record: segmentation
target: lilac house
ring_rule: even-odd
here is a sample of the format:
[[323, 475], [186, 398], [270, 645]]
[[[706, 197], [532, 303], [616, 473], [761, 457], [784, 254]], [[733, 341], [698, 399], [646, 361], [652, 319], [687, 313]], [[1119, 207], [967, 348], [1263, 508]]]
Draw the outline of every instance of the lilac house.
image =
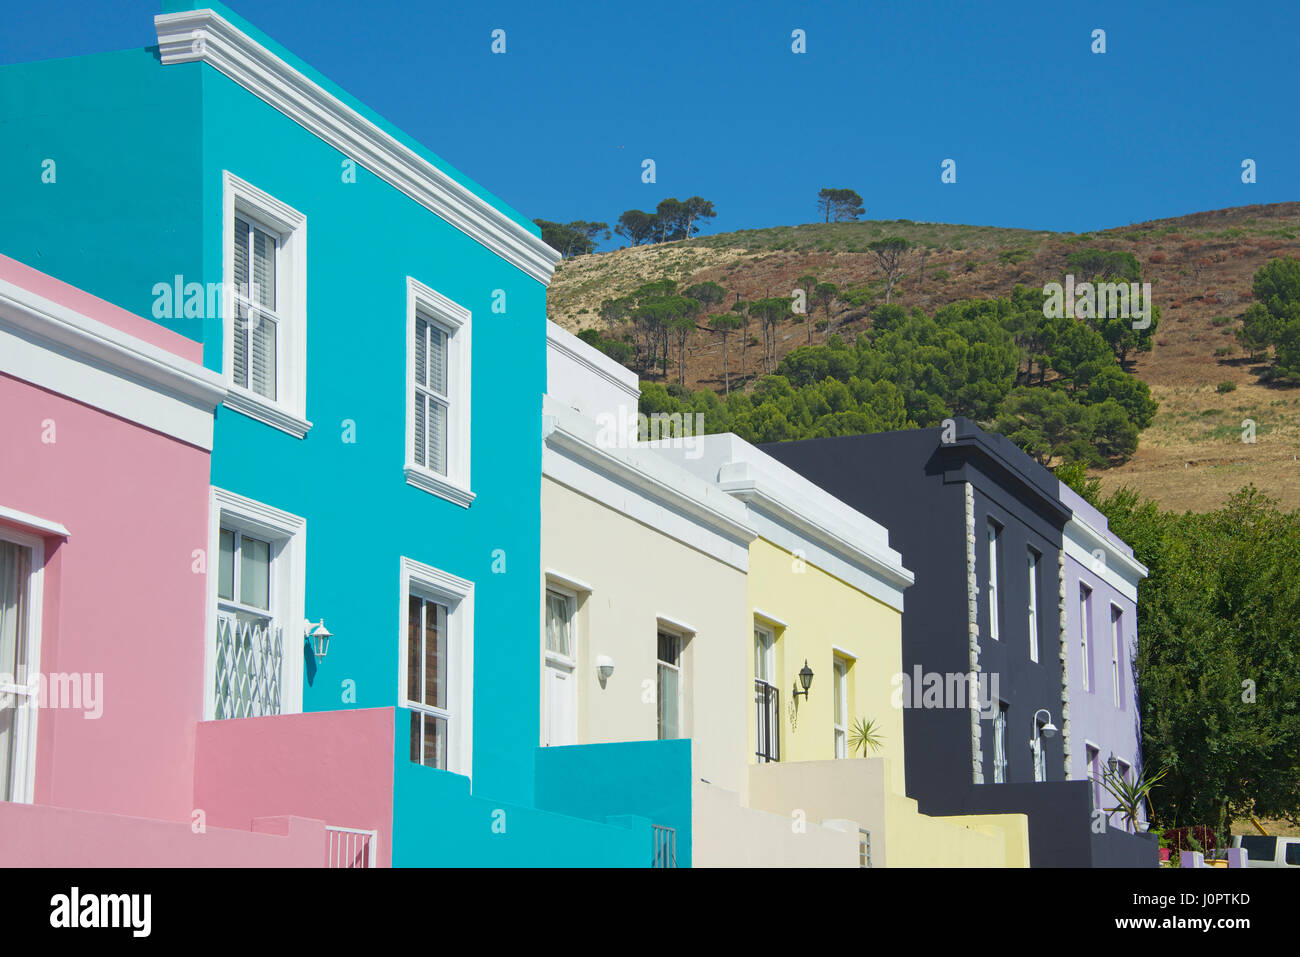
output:
[[[1106, 765], [1111, 764], [1131, 781], [1142, 771], [1140, 716], [1136, 689], [1137, 617], [1137, 588], [1149, 571], [1133, 555], [1132, 549], [1109, 530], [1106, 518], [1066, 485], [1060, 484], [1060, 501], [1074, 513], [1064, 528], [1062, 580], [1066, 625], [1066, 698], [1062, 734], [1069, 777], [1073, 780], [1093, 780], [1092, 807], [1113, 805], [1099, 782]], [[1110, 822], [1120, 827], [1118, 814]]]

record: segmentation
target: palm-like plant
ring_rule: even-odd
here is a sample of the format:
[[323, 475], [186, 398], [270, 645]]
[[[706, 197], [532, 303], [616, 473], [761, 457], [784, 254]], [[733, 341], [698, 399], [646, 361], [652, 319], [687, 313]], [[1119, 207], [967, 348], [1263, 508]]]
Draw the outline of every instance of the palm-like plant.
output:
[[864, 757], [870, 752], [878, 751], [883, 745], [883, 736], [876, 721], [858, 717], [851, 728], [849, 742], [852, 753], [861, 753]]
[[1108, 815], [1122, 813], [1126, 825], [1135, 827], [1142, 805], [1150, 807], [1148, 796], [1158, 781], [1168, 773], [1169, 768], [1164, 768], [1154, 775], [1149, 777], [1143, 772], [1132, 782], [1120, 774], [1117, 767], [1112, 768], [1108, 766], [1103, 771], [1099, 782], [1115, 802], [1115, 807], [1103, 808]]

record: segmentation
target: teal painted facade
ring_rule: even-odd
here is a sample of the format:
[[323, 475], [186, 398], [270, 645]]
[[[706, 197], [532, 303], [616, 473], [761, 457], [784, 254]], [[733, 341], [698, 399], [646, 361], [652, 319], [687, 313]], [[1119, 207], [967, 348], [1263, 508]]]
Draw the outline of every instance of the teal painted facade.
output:
[[[472, 795], [466, 777], [410, 764], [406, 725], [399, 727], [394, 778], [394, 864], [576, 864], [644, 866], [649, 860], [649, 822], [628, 818], [611, 825], [589, 805], [567, 817], [560, 800], [538, 809], [541, 401], [546, 385], [545, 286], [359, 165], [354, 183], [341, 176], [347, 157], [210, 66], [195, 62], [164, 66], [153, 48], [0, 67], [0, 252], [140, 315], [152, 316], [157, 283], [223, 281], [223, 169], [304, 213], [307, 220], [307, 417], [314, 425], [302, 440], [224, 406], [216, 414], [211, 484], [306, 518], [306, 612], [313, 620], [324, 616], [335, 637], [320, 667], [305, 646], [304, 711], [400, 706], [401, 555], [475, 582]], [[472, 506], [465, 508], [407, 484], [403, 474], [406, 437], [406, 279], [410, 275], [472, 312]], [[204, 344], [204, 363], [221, 371], [222, 318], [158, 319], [162, 325]], [[354, 106], [353, 101], [223, 7], [205, 4]], [[506, 834], [493, 834], [491, 810], [506, 808]], [[46, 159], [55, 161], [55, 182], [41, 182]], [[421, 148], [420, 152], [463, 183], [469, 182]], [[491, 310], [504, 293], [505, 313]]]

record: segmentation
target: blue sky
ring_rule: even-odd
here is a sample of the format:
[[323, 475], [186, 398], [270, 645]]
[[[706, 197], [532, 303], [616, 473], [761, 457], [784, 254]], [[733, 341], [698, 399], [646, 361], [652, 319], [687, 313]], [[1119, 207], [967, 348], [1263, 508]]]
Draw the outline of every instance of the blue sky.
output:
[[[665, 196], [703, 195], [721, 212], [708, 232], [813, 221], [818, 188], [849, 186], [863, 195], [868, 217], [1084, 231], [1226, 206], [1300, 199], [1300, 146], [1295, 69], [1300, 56], [1300, 8], [1293, 3], [862, 2], [755, 2], [726, 6], [695, 2], [404, 3], [397, 0], [229, 0], [228, 6], [529, 217], [609, 221], [628, 208], [652, 209]], [[55, 1], [8, 7], [0, 40], [0, 64], [152, 44], [158, 0]], [[941, 162], [957, 161], [957, 184], [940, 183]], [[1241, 183], [1241, 161], [1256, 160], [1258, 183]], [[491, 31], [505, 29], [507, 53], [490, 53]], [[791, 31], [806, 30], [807, 53], [791, 53]], [[1090, 52], [1094, 28], [1106, 29], [1106, 54]], [[657, 183], [641, 183], [641, 162], [655, 159]]]

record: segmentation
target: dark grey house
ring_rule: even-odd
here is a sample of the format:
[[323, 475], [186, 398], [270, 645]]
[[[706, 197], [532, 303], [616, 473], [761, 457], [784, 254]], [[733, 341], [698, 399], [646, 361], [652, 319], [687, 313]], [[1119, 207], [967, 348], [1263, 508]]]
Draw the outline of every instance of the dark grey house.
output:
[[896, 679], [896, 699], [905, 709], [907, 792], [927, 815], [1024, 812], [1030, 817], [1030, 852], [1033, 865], [1155, 864], [1155, 839], [1111, 829], [1097, 833], [1087, 781], [1069, 782], [1064, 746], [1069, 726], [1064, 711], [1062, 565], [1062, 532], [1072, 513], [1060, 500], [1058, 479], [1001, 435], [986, 433], [967, 418], [955, 418], [944, 427], [773, 444], [763, 450], [890, 530], [891, 546], [900, 551], [917, 580], [907, 593], [903, 622], [903, 675]]

